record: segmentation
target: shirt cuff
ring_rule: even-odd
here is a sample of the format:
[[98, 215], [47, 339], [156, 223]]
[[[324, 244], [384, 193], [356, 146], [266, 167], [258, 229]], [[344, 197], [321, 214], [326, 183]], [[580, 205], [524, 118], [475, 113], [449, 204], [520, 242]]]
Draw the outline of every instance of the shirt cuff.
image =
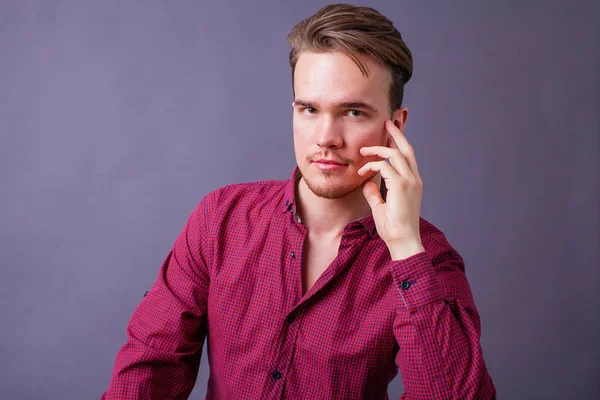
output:
[[423, 306], [430, 303], [442, 300], [444, 292], [442, 284], [435, 271], [429, 254], [425, 251], [414, 255], [405, 259], [390, 262], [390, 270], [394, 281], [398, 289], [406, 307], [409, 311], [415, 308]]

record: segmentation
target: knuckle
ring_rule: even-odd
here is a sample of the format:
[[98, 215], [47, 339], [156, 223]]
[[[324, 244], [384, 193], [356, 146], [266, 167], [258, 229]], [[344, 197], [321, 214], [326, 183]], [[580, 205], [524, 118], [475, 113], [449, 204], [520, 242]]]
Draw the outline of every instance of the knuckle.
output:
[[423, 182], [420, 180], [418, 180], [416, 186], [417, 190], [421, 193], [423, 192]]

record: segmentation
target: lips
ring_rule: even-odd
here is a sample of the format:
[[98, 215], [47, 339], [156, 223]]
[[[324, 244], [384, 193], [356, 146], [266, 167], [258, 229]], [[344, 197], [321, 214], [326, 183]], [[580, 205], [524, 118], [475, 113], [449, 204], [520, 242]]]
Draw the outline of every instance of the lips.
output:
[[345, 163], [338, 162], [333, 160], [320, 159], [320, 160], [313, 161], [313, 162], [325, 164], [338, 165], [344, 165]]
[[331, 172], [338, 171], [338, 172], [344, 170], [349, 165], [346, 163], [341, 163], [337, 161], [329, 159], [320, 159], [312, 162], [314, 167], [320, 170], [325, 171]]

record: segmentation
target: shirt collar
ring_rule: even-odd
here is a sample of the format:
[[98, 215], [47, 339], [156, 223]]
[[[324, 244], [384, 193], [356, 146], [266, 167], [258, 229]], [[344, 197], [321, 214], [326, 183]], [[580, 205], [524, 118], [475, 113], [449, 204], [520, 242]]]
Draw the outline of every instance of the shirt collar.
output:
[[[286, 185], [285, 190], [282, 207], [282, 212], [294, 211], [296, 210], [295, 203], [295, 194], [297, 183], [301, 177], [301, 173], [297, 165], [296, 165]], [[378, 236], [376, 231], [376, 227], [372, 215], [368, 215], [352, 222], [348, 225], [346, 229], [353, 229], [356, 227], [362, 226], [370, 235], [372, 237]], [[384, 199], [387, 191], [382, 179], [380, 190]]]
[[293, 171], [292, 175], [289, 179], [286, 185], [285, 189], [285, 193], [284, 197], [283, 202], [282, 212], [286, 212], [292, 210], [290, 209], [295, 209], [295, 196], [296, 182], [301, 178], [301, 174], [297, 165]]

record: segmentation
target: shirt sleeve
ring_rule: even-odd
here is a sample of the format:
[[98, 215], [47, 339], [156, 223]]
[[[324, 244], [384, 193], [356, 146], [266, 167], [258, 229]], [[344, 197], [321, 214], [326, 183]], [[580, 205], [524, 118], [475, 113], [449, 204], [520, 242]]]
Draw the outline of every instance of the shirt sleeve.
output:
[[207, 299], [209, 286], [210, 247], [208, 230], [207, 203], [206, 197], [192, 213], [161, 267], [157, 279], [136, 309], [127, 327], [127, 341], [119, 351], [117, 355], [108, 389], [101, 397], [102, 400], [117, 399], [145, 399], [188, 398], [197, 378], [203, 344], [206, 336]]
[[394, 324], [394, 334], [399, 347], [395, 360], [401, 372], [405, 391], [400, 399], [496, 399], [496, 391], [484, 361], [480, 341], [481, 329], [480, 320], [464, 270], [464, 263], [460, 255], [445, 241], [436, 239], [423, 246], [428, 250], [402, 260], [391, 262], [391, 272], [401, 298]]

